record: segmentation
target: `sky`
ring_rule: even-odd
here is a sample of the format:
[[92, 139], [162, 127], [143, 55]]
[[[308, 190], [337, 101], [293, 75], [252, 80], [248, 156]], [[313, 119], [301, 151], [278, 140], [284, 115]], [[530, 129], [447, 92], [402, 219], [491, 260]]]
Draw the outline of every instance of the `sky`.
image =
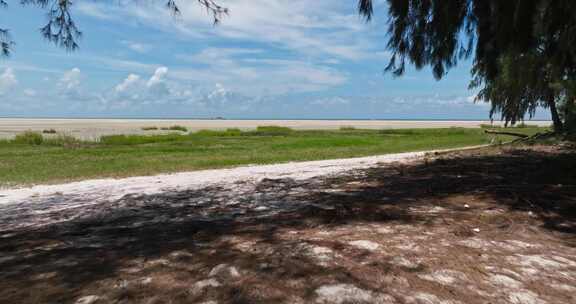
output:
[[[141, 1], [139, 6], [129, 5], [127, 1], [99, 1], [77, 0], [72, 10], [73, 17], [83, 33], [79, 50], [69, 53], [42, 40], [39, 30], [46, 20], [44, 9], [33, 7], [20, 7], [15, 0], [8, 8], [0, 10], [0, 28], [9, 28], [16, 42], [13, 54], [8, 58], [0, 59], [0, 117], [89, 117], [164, 118], [309, 119], [489, 119], [489, 105], [474, 102], [475, 91], [469, 91], [471, 61], [463, 61], [440, 81], [435, 80], [429, 68], [418, 71], [409, 68], [404, 76], [397, 78], [383, 72], [390, 56], [386, 48], [387, 14], [384, 0], [376, 1], [374, 19], [367, 23], [357, 15], [355, 0], [223, 0], [219, 2], [231, 11], [219, 25], [213, 26], [211, 17], [194, 1], [178, 0], [182, 14], [176, 18], [163, 6], [164, 1]], [[535, 118], [548, 119], [540, 111]]]

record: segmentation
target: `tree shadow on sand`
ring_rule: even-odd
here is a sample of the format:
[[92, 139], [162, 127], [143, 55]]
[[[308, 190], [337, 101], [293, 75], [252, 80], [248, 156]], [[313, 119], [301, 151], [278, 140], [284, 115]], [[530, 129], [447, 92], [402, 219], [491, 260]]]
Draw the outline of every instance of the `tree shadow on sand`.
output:
[[[325, 282], [347, 282], [368, 290], [380, 289], [374, 274], [332, 263], [326, 256], [338, 251], [347, 253], [347, 260], [378, 269], [381, 275], [403, 271], [420, 272], [425, 268], [399, 266], [387, 258], [369, 258], [369, 251], [350, 247], [335, 237], [318, 238], [348, 227], [391, 224], [414, 228], [417, 233], [440, 227], [450, 227], [450, 233], [461, 238], [472, 236], [469, 228], [481, 225], [500, 231], [518, 223], [537, 225], [570, 244], [574, 244], [576, 209], [576, 153], [565, 150], [532, 149], [506, 151], [470, 152], [434, 157], [412, 165], [391, 165], [355, 172], [344, 176], [298, 181], [289, 179], [263, 180], [257, 185], [241, 184], [143, 196], [127, 196], [117, 201], [75, 208], [58, 208], [42, 214], [42, 205], [23, 210], [6, 207], [0, 233], [0, 298], [13, 303], [68, 303], [85, 294], [106, 294], [106, 302], [193, 302], [208, 298], [237, 303], [289, 301], [291, 296], [311, 297], [316, 287]], [[505, 210], [490, 218], [471, 215], [470, 210]], [[41, 220], [52, 223], [34, 228], [18, 226], [22, 220]], [[216, 288], [207, 290], [202, 287], [207, 284]], [[154, 278], [155, 284], [149, 284], [148, 277]], [[232, 282], [224, 287], [222, 282]]]

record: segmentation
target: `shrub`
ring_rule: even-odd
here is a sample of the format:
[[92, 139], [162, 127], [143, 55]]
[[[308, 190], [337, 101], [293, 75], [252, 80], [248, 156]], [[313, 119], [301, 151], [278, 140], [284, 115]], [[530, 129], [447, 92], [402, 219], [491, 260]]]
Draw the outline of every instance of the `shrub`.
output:
[[43, 135], [38, 132], [28, 131], [24, 132], [16, 135], [16, 136], [13, 141], [16, 143], [21, 144], [37, 145], [41, 145], [44, 141]]
[[356, 129], [355, 127], [351, 126], [341, 126], [340, 129], [340, 131], [355, 131]]
[[55, 134], [58, 132], [54, 129], [45, 129], [41, 132], [44, 134]]
[[163, 127], [162, 130], [166, 130], [179, 131], [186, 132], [189, 130], [186, 127], [178, 125], [174, 125], [174, 126], [167, 127]]
[[256, 130], [250, 133], [254, 134], [252, 135], [267, 136], [271, 136], [288, 135], [292, 133], [293, 131], [294, 130], [288, 127], [276, 126], [258, 126]]
[[142, 127], [141, 129], [144, 131], [154, 130], [158, 130], [158, 127], [154, 126], [151, 126], [147, 127]]

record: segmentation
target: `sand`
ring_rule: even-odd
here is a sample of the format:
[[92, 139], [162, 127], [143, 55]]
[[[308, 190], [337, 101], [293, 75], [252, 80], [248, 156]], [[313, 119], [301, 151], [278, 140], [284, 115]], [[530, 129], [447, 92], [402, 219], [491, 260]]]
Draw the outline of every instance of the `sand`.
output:
[[[252, 129], [264, 125], [273, 125], [290, 127], [296, 129], [337, 129], [344, 126], [372, 129], [423, 128], [436, 128], [459, 127], [473, 128], [483, 124], [490, 124], [490, 121], [439, 121], [405, 120], [177, 120], [143, 119], [34, 119], [12, 118], [0, 118], [0, 138], [11, 138], [16, 134], [27, 130], [40, 131], [47, 129], [54, 129], [58, 132], [84, 139], [96, 139], [103, 135], [124, 134], [153, 134], [159, 131], [143, 131], [141, 128], [155, 126], [160, 128], [176, 125], [182, 125], [193, 131], [204, 129], [222, 129], [231, 128]], [[531, 121], [526, 124], [548, 126], [552, 123], [548, 121]]]
[[427, 153], [471, 149], [477, 148], [482, 146], [464, 148], [418, 152], [412, 152], [355, 158], [286, 163], [282, 164], [247, 166], [225, 169], [204, 170], [151, 176], [133, 177], [118, 179], [104, 179], [88, 180], [57, 185], [39, 185], [31, 187], [12, 189], [0, 189], [0, 205], [14, 203], [19, 204], [32, 201], [49, 203], [54, 201], [63, 202], [78, 202], [82, 204], [96, 204], [102, 201], [116, 200], [126, 195], [134, 195], [155, 194], [165, 192], [180, 191], [203, 188], [218, 185], [225, 185], [230, 186], [239, 182], [256, 182], [263, 179], [288, 178], [299, 180], [342, 173], [348, 171], [369, 168], [378, 164], [400, 162], [407, 162], [424, 157]]

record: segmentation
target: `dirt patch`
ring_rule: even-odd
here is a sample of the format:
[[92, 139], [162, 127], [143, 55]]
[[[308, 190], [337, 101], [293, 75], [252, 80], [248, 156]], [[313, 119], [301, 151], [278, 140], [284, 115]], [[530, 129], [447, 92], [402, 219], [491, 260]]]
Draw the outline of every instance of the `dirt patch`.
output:
[[576, 152], [564, 147], [537, 146], [523, 148], [489, 149], [434, 155], [412, 164], [388, 164], [346, 173], [305, 180], [296, 180], [289, 178], [240, 181], [191, 190], [170, 191], [149, 195], [128, 195], [112, 201], [82, 202], [82, 197], [59, 196], [0, 206], [0, 302], [11, 303], [434, 303], [575, 303], [576, 295]]

